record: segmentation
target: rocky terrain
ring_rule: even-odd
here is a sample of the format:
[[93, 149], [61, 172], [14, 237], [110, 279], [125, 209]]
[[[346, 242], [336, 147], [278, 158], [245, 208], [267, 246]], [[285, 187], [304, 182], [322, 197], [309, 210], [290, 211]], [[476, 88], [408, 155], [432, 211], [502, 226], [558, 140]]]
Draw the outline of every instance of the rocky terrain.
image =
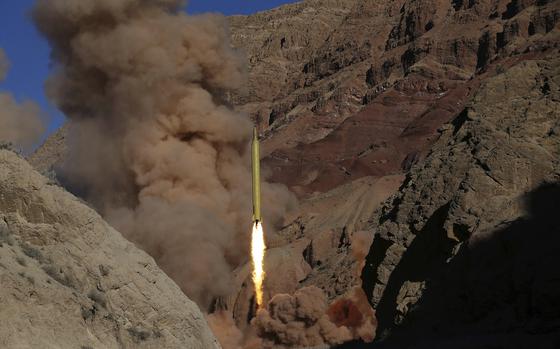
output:
[[[364, 288], [377, 312], [387, 281], [399, 259], [381, 262], [387, 243], [379, 242], [378, 225], [356, 224], [346, 218], [360, 211], [365, 201], [371, 222], [381, 220], [374, 213], [377, 201], [395, 192], [399, 182], [398, 176], [427, 161], [426, 154], [434, 154], [432, 147], [450, 150], [445, 137], [458, 131], [472, 104], [491, 108], [497, 124], [520, 106], [514, 103], [518, 99], [530, 100], [542, 97], [542, 83], [529, 83], [536, 79], [546, 80], [558, 75], [552, 57], [558, 55], [560, 6], [558, 2], [513, 3], [485, 1], [473, 2], [417, 2], [409, 1], [328, 3], [320, 9], [312, 0], [254, 16], [236, 17], [231, 20], [234, 42], [248, 52], [250, 64], [250, 90], [260, 91], [237, 101], [241, 109], [251, 113], [264, 130], [266, 161], [274, 179], [289, 185], [304, 200], [297, 220], [280, 232], [279, 236], [290, 236], [288, 248], [280, 248], [294, 257], [282, 270], [294, 270], [290, 282], [279, 284], [269, 279], [268, 292], [287, 292], [305, 285], [319, 285], [333, 299], [344, 294], [360, 282], [354, 271], [361, 266], [351, 252], [351, 237], [363, 230], [377, 233], [368, 261], [394, 266], [379, 271], [385, 279], [376, 280], [377, 267], [364, 269]], [[501, 170], [520, 183], [501, 202], [493, 197], [484, 202], [477, 198], [472, 201], [486, 207], [494, 220], [485, 229], [495, 228], [500, 216], [494, 214], [506, 212], [514, 197], [519, 198], [546, 180], [553, 180], [549, 172], [553, 157], [534, 161], [544, 166], [539, 175], [533, 174], [530, 181], [519, 170]], [[448, 182], [461, 183], [465, 164], [452, 174], [449, 168], [461, 160], [445, 162], [425, 176], [446, 184], [435, 187], [409, 203], [411, 208], [423, 210], [422, 200], [432, 201], [440, 196], [453, 194], [455, 190]], [[445, 223], [451, 239], [464, 239], [451, 235], [466, 235], [481, 218], [483, 211], [467, 214], [451, 205], [463, 221]], [[408, 291], [416, 301], [425, 285], [412, 280], [403, 291], [385, 301], [393, 309], [408, 309]], [[515, 159], [499, 155], [497, 149], [508, 153], [506, 144], [485, 145], [486, 153], [501, 167]], [[407, 316], [383, 313], [377, 335], [381, 337]], [[275, 72], [280, 65], [300, 68], [281, 72], [286, 82], [280, 90], [268, 83], [272, 77], [261, 72]], [[513, 119], [507, 123], [525, 137], [518, 141], [521, 146], [533, 139], [521, 119]], [[351, 186], [359, 193], [366, 184], [378, 187], [355, 201], [349, 200], [345, 190]], [[516, 79], [522, 90], [493, 90], [497, 80], [508, 78], [507, 87]], [[535, 116], [545, 112], [550, 123], [559, 118], [552, 107], [543, 110], [535, 109]], [[482, 171], [469, 174], [476, 181], [492, 180]], [[541, 74], [526, 68], [524, 61], [531, 66], [550, 65]], [[297, 30], [298, 23], [315, 21], [308, 31]], [[249, 40], [257, 25], [261, 29], [257, 40]], [[328, 11], [329, 6], [346, 12], [343, 20], [335, 10]], [[309, 212], [305, 210], [310, 203], [323, 208]], [[386, 234], [396, 234], [401, 228], [391, 226]], [[372, 240], [357, 240], [355, 250]], [[538, 149], [530, 147], [524, 151], [527, 157], [534, 151], [540, 153]], [[409, 184], [408, 178], [397, 195], [402, 195]], [[318, 28], [330, 22], [328, 34]], [[511, 213], [511, 220], [521, 217], [519, 210]], [[382, 184], [387, 177], [393, 175], [391, 185]], [[308, 57], [302, 58], [295, 53], [305, 51]], [[318, 212], [322, 212], [323, 218], [312, 217]], [[555, 98], [547, 95], [544, 104]], [[315, 225], [315, 221], [324, 221], [326, 225]], [[270, 93], [266, 99], [258, 93]], [[244, 319], [245, 311], [236, 318]], [[471, 151], [460, 149], [457, 154]]]
[[[246, 53], [249, 69], [247, 90], [227, 97], [234, 106], [257, 121], [263, 136], [263, 160], [269, 179], [285, 184], [300, 197], [300, 205], [279, 232], [268, 231], [267, 277], [265, 287], [267, 300], [277, 293], [293, 294], [303, 286], [319, 286], [332, 303], [361, 289], [377, 313], [377, 346], [405, 348], [415, 341], [417, 347], [507, 347], [512, 338], [521, 347], [558, 347], [558, 275], [548, 266], [558, 264], [557, 223], [550, 219], [558, 209], [559, 151], [559, 94], [560, 2], [543, 0], [478, 0], [474, 1], [412, 0], [362, 1], [344, 0], [308, 0], [249, 16], [229, 17], [233, 45]], [[235, 271], [235, 289], [229, 299], [217, 299], [214, 308], [231, 312], [238, 328], [245, 329], [256, 312], [248, 265], [241, 266]], [[65, 132], [59, 132], [30, 161], [44, 172], [50, 172], [64, 156], [60, 149]]]
[[[323, 194], [318, 194], [302, 202], [292, 223], [277, 233], [269, 232], [267, 237], [268, 249], [265, 261], [265, 268], [267, 275], [265, 282], [265, 295], [268, 300], [278, 293], [293, 294], [297, 289], [307, 286], [319, 286], [331, 302], [341, 296], [347, 296], [355, 291], [352, 286], [360, 285], [361, 266], [354, 261], [364, 259], [371, 241], [368, 233], [364, 230], [371, 213], [398, 188], [402, 180], [402, 176], [389, 176], [381, 179], [366, 177]], [[236, 271], [236, 292], [224, 303], [218, 305], [232, 311], [238, 327], [245, 328], [255, 311], [254, 304], [254, 293], [250, 278], [250, 265], [246, 264]]]
[[363, 273], [363, 286], [375, 309], [379, 323], [378, 336], [406, 333], [406, 343], [398, 343], [401, 349], [415, 342], [414, 347], [467, 347], [484, 344], [490, 347], [515, 347], [552, 348], [560, 344], [560, 305], [558, 301], [560, 275], [557, 268], [560, 251], [560, 224], [556, 218], [560, 207], [560, 60], [557, 51], [542, 60], [524, 61], [485, 82], [463, 112], [451, 123], [441, 128], [441, 135], [425, 160], [410, 171], [397, 195], [375, 216], [370, 229], [376, 234]]
[[108, 226], [98, 214], [67, 192], [33, 170], [27, 162], [10, 151], [0, 150], [0, 301], [0, 348], [11, 348], [220, 348], [198, 307], [183, 294], [177, 285], [158, 268], [153, 259], [123, 238], [120, 233]]
[[56, 171], [55, 167], [64, 159], [67, 150], [66, 137], [68, 130], [68, 124], [65, 124], [46, 139], [46, 140], [34, 153], [29, 156], [28, 160], [36, 170], [52, 179], [56, 178]]
[[250, 69], [249, 94], [233, 100], [239, 109], [249, 112], [260, 124], [267, 138], [265, 144], [266, 162], [272, 170], [272, 179], [288, 184], [294, 191], [301, 194], [332, 189], [339, 185], [367, 175], [381, 176], [405, 171], [422, 157], [436, 138], [438, 127], [461, 111], [488, 69], [507, 69], [507, 61], [523, 55], [549, 49], [558, 45], [558, 1], [552, 1], [432, 1], [306, 1], [249, 17], [235, 17], [231, 19], [233, 43], [247, 52]]

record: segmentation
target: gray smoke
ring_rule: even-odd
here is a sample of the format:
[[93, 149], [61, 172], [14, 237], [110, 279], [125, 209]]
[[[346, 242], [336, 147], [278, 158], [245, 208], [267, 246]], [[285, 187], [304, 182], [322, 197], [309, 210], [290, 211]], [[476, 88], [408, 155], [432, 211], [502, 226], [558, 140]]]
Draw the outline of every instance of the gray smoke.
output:
[[[203, 309], [208, 307], [214, 297], [229, 295], [231, 270], [247, 260], [251, 222], [251, 185], [249, 144], [252, 124], [247, 117], [233, 111], [224, 100], [227, 93], [240, 89], [245, 82], [244, 60], [230, 48], [225, 18], [215, 15], [189, 16], [181, 12], [182, 0], [38, 0], [33, 12], [35, 23], [51, 44], [56, 73], [47, 83], [47, 93], [69, 117], [69, 155], [60, 172], [67, 185], [87, 199], [118, 229], [154, 256], [158, 263]], [[280, 220], [293, 201], [292, 195], [282, 186], [263, 183], [264, 206], [274, 209], [264, 213], [269, 228]]]

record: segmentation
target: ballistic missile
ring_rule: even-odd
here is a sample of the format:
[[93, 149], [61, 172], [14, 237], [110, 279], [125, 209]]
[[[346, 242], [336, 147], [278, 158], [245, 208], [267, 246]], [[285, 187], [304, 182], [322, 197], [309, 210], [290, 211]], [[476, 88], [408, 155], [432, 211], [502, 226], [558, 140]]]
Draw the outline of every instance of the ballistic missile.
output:
[[252, 178], [253, 220], [254, 223], [258, 223], [262, 222], [261, 209], [261, 202], [260, 179], [260, 156], [259, 145], [258, 132], [256, 127], [254, 127], [253, 132], [253, 136], [251, 148], [252, 156]]

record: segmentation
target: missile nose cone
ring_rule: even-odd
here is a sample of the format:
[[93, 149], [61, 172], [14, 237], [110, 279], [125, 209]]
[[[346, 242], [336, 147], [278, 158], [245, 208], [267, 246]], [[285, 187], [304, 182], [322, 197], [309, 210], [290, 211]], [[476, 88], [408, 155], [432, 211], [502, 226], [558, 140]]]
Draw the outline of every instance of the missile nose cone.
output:
[[258, 139], [258, 134], [257, 127], [254, 127], [253, 130], [253, 141], [259, 140]]

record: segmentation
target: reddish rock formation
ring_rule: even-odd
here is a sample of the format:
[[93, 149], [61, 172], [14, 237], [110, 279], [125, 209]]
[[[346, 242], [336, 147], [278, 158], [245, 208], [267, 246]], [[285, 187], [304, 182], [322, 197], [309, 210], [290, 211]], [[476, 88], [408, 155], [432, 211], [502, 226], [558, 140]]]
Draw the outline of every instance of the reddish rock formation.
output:
[[[558, 45], [556, 25], [560, 17], [558, 2], [546, 1], [477, 1], [402, 0], [398, 1], [330, 1], [321, 6], [315, 1], [306, 1], [262, 14], [231, 19], [235, 45], [246, 49], [251, 63], [249, 90], [269, 95], [265, 101], [255, 96], [236, 100], [240, 109], [250, 112], [265, 130], [264, 153], [268, 155], [265, 161], [272, 168], [272, 179], [288, 184], [300, 195], [327, 190], [363, 176], [380, 176], [406, 171], [413, 163], [418, 161], [437, 137], [437, 129], [460, 112], [481, 81], [504, 68], [523, 53], [549, 50]], [[276, 66], [290, 67], [289, 73], [283, 74], [282, 88], [270, 83]], [[308, 31], [302, 31], [301, 24], [312, 21]], [[260, 33], [257, 37], [249, 36], [248, 31]], [[287, 47], [285, 37], [291, 38]]]

